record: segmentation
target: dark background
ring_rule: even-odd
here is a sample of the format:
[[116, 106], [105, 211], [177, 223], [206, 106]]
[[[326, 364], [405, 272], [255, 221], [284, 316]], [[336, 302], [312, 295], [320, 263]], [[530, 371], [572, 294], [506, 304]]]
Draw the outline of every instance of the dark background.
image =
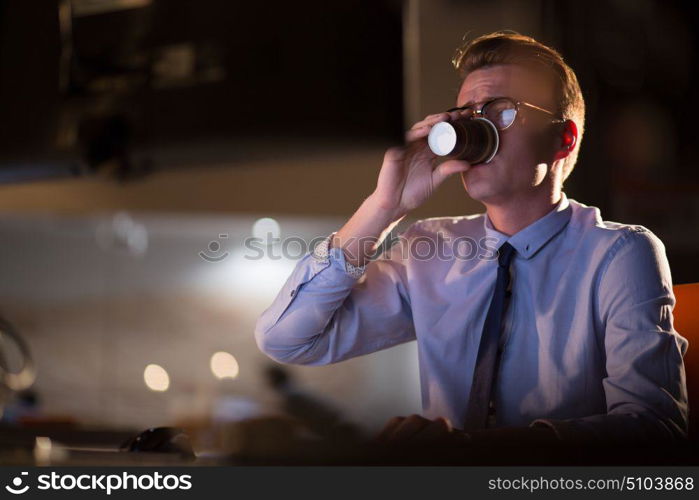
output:
[[[123, 183], [186, 165], [201, 169], [224, 163], [241, 172], [251, 157], [270, 158], [280, 165], [293, 149], [345, 145], [335, 158], [377, 143], [371, 162], [357, 162], [356, 172], [327, 163], [326, 173], [348, 179], [346, 195], [332, 196], [305, 207], [296, 201], [328, 188], [328, 182], [310, 171], [292, 176], [307, 192], [269, 191], [252, 201], [241, 194], [236, 205], [194, 205], [181, 194], [160, 190], [136, 203], [122, 198], [123, 190], [109, 206], [82, 204], [80, 211], [107, 209], [310, 212], [320, 204], [326, 213], [348, 217], [375, 182], [381, 149], [399, 142], [404, 128], [423, 116], [449, 106], [456, 76], [447, 81], [448, 61], [462, 34], [474, 36], [496, 29], [517, 29], [559, 49], [578, 75], [587, 102], [587, 125], [578, 164], [565, 186], [569, 197], [600, 208], [604, 219], [645, 225], [665, 242], [676, 284], [699, 281], [699, 267], [694, 265], [699, 248], [699, 184], [696, 121], [699, 114], [697, 38], [699, 19], [691, 2], [650, 0], [497, 2], [442, 0], [255, 2], [154, 0], [143, 7], [86, 14], [81, 6], [96, 2], [1, 0], [0, 9], [0, 182], [9, 183], [104, 174]], [[451, 191], [415, 212], [416, 217], [480, 211], [481, 207], [452, 182]], [[10, 209], [31, 209], [40, 205], [27, 202], [7, 202]], [[260, 185], [276, 173], [260, 170]], [[211, 199], [222, 197], [204, 185]]]
[[93, 2], [3, 0], [0, 4], [0, 104], [4, 118], [0, 124], [0, 158], [5, 158], [5, 176], [9, 181], [25, 179], [27, 170], [10, 161], [29, 158], [37, 162], [54, 162], [56, 176], [63, 172], [61, 161], [73, 161], [78, 171], [93, 171], [116, 156], [122, 164], [121, 176], [137, 175], [149, 165], [133, 164], [137, 151], [197, 141], [224, 141], [273, 140], [319, 141], [346, 138], [399, 140], [402, 134], [402, 64], [401, 5], [399, 1], [364, 2], [353, 0], [330, 4], [316, 0], [299, 4], [286, 2], [234, 2], [223, 0], [154, 0], [143, 7], [90, 13], [81, 12], [80, 5]]
[[695, 263], [699, 253], [699, 187], [697, 118], [699, 111], [697, 36], [699, 32], [699, 20], [695, 6], [690, 2], [673, 1], [609, 2], [551, 2], [544, 2], [542, 11], [546, 36], [563, 54], [578, 76], [587, 104], [586, 131], [577, 166], [567, 183], [567, 190], [584, 203], [599, 207], [605, 219], [645, 225], [658, 235], [666, 245], [675, 283], [699, 282], [699, 266]]

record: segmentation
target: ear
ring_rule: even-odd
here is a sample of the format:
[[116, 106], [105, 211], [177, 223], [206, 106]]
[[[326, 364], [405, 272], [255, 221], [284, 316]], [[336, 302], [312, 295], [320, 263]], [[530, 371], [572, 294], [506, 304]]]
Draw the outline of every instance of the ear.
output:
[[576, 124], [571, 120], [565, 120], [561, 127], [556, 146], [555, 160], [566, 158], [574, 149], [577, 143], [578, 133]]

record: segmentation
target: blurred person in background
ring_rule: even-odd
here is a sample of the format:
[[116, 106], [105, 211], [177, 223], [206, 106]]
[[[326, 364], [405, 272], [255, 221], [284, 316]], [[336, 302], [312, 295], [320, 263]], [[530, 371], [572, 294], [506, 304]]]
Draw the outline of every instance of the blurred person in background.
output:
[[[599, 209], [567, 197], [562, 187], [575, 165], [584, 131], [585, 103], [576, 75], [557, 51], [529, 37], [511, 32], [497, 32], [474, 39], [459, 49], [453, 61], [462, 78], [455, 109], [425, 117], [406, 133], [406, 145], [386, 150], [376, 187], [347, 222], [301, 259], [270, 307], [259, 317], [254, 335], [260, 349], [278, 362], [311, 365], [334, 363], [414, 340], [418, 346], [423, 414], [392, 418], [378, 437], [383, 441], [457, 443], [651, 443], [681, 440], [687, 436], [688, 410], [683, 358], [688, 342], [674, 330], [672, 279], [663, 243], [644, 226], [604, 221]], [[459, 160], [438, 161], [425, 140], [434, 124], [476, 115], [488, 118], [497, 126], [501, 144], [491, 163], [475, 165]], [[469, 196], [486, 206], [483, 214], [428, 218], [412, 223], [384, 253], [374, 255], [390, 231], [410, 212], [424, 203], [447, 178], [458, 173]]]
[[327, 401], [309, 391], [304, 389], [296, 382], [291, 374], [284, 367], [277, 365], [272, 365], [265, 368], [264, 374], [269, 385], [282, 399], [282, 408], [285, 413], [303, 423], [309, 431], [313, 432], [317, 436], [332, 439], [358, 439], [360, 433], [352, 424], [344, 421], [342, 414]]

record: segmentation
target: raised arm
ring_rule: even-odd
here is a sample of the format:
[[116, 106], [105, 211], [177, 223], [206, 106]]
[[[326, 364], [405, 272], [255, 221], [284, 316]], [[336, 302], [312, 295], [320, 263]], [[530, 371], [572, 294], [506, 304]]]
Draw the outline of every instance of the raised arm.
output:
[[[448, 176], [467, 170], [470, 166], [464, 161], [451, 161], [435, 164], [435, 155], [427, 148], [426, 138], [433, 124], [450, 119], [450, 114], [442, 113], [416, 123], [406, 135], [407, 146], [392, 148], [386, 152], [375, 189], [343, 227], [332, 236], [327, 257], [319, 260], [310, 254], [301, 259], [273, 303], [261, 316], [256, 325], [255, 336], [259, 349], [280, 362], [306, 364], [328, 364], [389, 347], [413, 339], [414, 333], [408, 290], [403, 238], [382, 257], [374, 261], [368, 261], [388, 232], [410, 211], [425, 202]], [[345, 268], [346, 261], [358, 267], [366, 266], [364, 274], [358, 278]]]

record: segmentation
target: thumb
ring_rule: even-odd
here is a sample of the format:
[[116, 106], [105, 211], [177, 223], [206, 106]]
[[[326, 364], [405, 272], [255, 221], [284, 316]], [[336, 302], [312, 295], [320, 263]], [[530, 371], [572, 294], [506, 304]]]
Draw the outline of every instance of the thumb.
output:
[[464, 161], [458, 160], [449, 160], [442, 163], [437, 167], [434, 170], [432, 174], [433, 182], [435, 187], [442, 183], [445, 179], [454, 174], [460, 172], [464, 172], [470, 169], [471, 165]]

